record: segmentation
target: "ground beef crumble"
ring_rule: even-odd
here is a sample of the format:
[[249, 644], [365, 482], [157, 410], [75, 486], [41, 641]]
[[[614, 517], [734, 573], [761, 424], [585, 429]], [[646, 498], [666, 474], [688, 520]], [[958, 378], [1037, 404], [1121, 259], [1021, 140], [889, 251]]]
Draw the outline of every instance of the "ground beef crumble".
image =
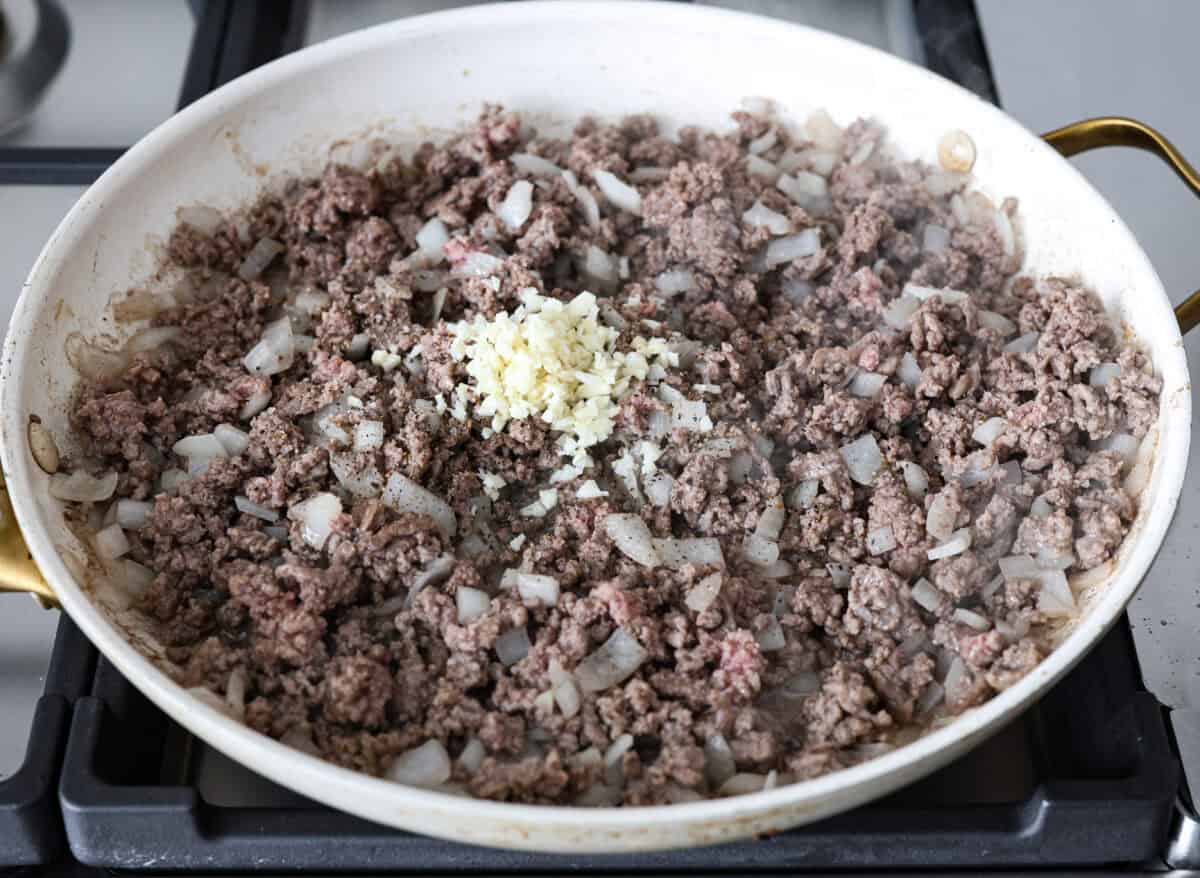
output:
[[[182, 223], [169, 240], [169, 261], [189, 277], [151, 323], [181, 330], [158, 347], [130, 353], [118, 375], [85, 383], [71, 415], [87, 456], [66, 466], [118, 472], [117, 499], [149, 503], [124, 558], [147, 572], [136, 605], [155, 621], [184, 682], [229, 697], [250, 726], [352, 768], [385, 775], [399, 755], [434, 738], [454, 760], [449, 787], [487, 798], [521, 802], [660, 803], [718, 794], [729, 765], [714, 775], [713, 746], [725, 746], [738, 772], [798, 781], [859, 762], [1011, 686], [1044, 657], [1051, 617], [1038, 574], [997, 578], [999, 559], [1024, 554], [1047, 570], [1086, 571], [1114, 557], [1137, 511], [1126, 481], [1132, 450], [1156, 420], [1160, 385], [1144, 355], [1121, 341], [1092, 292], [1065, 278], [1021, 278], [1016, 204], [992, 205], [959, 177], [887, 156], [879, 128], [862, 120], [820, 147], [770, 117], [738, 112], [731, 134], [685, 129], [672, 141], [645, 115], [610, 124], [586, 118], [569, 139], [542, 139], [514, 114], [491, 106], [472, 129], [405, 159], [376, 149], [369, 170], [338, 164], [206, 229]], [[516, 421], [494, 436], [452, 415], [447, 394], [467, 377], [450, 353], [451, 323], [514, 308], [525, 287], [564, 300], [591, 289], [624, 346], [636, 335], [669, 339], [681, 362], [622, 399], [613, 436], [592, 450], [593, 466], [563, 476], [554, 434], [538, 420]], [[724, 559], [646, 568], [616, 549], [604, 523], [612, 513], [637, 513], [656, 536], [715, 538]], [[563, 709], [556, 683], [621, 630], [646, 653], [636, 671]], [[368, 475], [402, 473], [450, 504], [458, 527], [452, 536], [434, 517], [388, 506]], [[286, 317], [301, 345], [290, 368], [272, 376], [248, 374], [241, 361], [271, 322]], [[172, 451], [177, 440], [232, 423], [249, 433], [245, 449], [197, 466]], [[501, 576], [510, 569], [554, 578], [562, 592], [553, 606], [522, 598]], [[319, 545], [293, 510], [322, 491], [341, 501]], [[594, 169], [609, 170], [638, 190], [640, 214], [617, 209], [595, 183]], [[262, 277], [238, 277], [255, 241], [269, 234], [284, 248]], [[505, 198], [519, 179], [532, 179], [532, 209], [516, 229], [503, 217]], [[420, 230], [436, 216], [450, 235], [442, 259], [414, 255]], [[671, 422], [676, 399], [703, 402], [711, 431]], [[769, 244], [809, 230], [818, 242], [799, 258], [779, 259]], [[843, 449], [869, 436], [879, 465], [866, 479]], [[954, 530], [971, 537], [968, 549], [931, 562], [928, 553]], [[783, 500], [784, 515], [760, 558], [752, 538]], [[481, 616], [460, 619], [461, 596], [491, 596]], [[781, 169], [805, 182], [799, 200], [773, 184]], [[354, 449], [359, 425], [381, 425], [381, 442]], [[558, 502], [542, 517], [524, 511], [550, 486]], [[520, 628], [530, 644], [518, 661], [500, 660]], [[906, 284], [958, 292], [904, 298]], [[574, 173], [534, 172], [528, 154]], [[101, 507], [81, 510], [96, 527], [110, 522]], [[600, 492], [584, 500], [576, 492], [591, 479]], [[700, 601], [716, 574], [720, 591]]]

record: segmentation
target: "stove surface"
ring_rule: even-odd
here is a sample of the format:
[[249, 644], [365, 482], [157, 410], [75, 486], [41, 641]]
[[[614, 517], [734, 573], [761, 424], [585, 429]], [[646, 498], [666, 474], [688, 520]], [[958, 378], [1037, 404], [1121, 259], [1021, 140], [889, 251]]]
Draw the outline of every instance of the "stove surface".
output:
[[[254, 830], [233, 839], [231, 813], [247, 814], [297, 848], [310, 852], [329, 826], [343, 827], [348, 860], [323, 860], [326, 869], [353, 862], [355, 846], [394, 845], [395, 834], [325, 811], [261, 779], [163, 721], [155, 710], [144, 715], [167, 741], [141, 741], [153, 758], [132, 774], [124, 774], [139, 748], [110, 744], [125, 711], [140, 712], [137, 695], [102, 663], [93, 682], [86, 645], [67, 625], [61, 632], [57, 670], [47, 674], [58, 616], [24, 597], [0, 594], [0, 782], [23, 780], [32, 727], [62, 730], [62, 744], [77, 771], [65, 802], [92, 801], [112, 807], [99, 816], [117, 818], [139, 804], [174, 805], [187, 817], [169, 833], [154, 829], [140, 849], [103, 848], [103, 834], [125, 824], [75, 823], [72, 839], [100, 865], [119, 868], [208, 870], [249, 868], [256, 860]], [[66, 63], [28, 124], [0, 138], [0, 158], [8, 148], [121, 148], [133, 142], [184, 103], [284, 48], [307, 44], [395, 17], [468, 4], [454, 0], [144, 0], [58, 0], [73, 30]], [[1155, 779], [1133, 791], [1156, 802], [1153, 819], [1138, 826], [1134, 810], [1117, 833], [1096, 833], [1094, 865], [1125, 836], [1165, 837], [1161, 763], [1128, 757], [1170, 749], [1153, 722], [1159, 711], [1130, 678], [1128, 706], [1098, 732], [1097, 749], [1085, 759], [1068, 740], [1049, 745], [1056, 723], [1072, 730], [1072, 700], [1014, 725], [961, 764], [874, 807], [832, 821], [824, 860], [791, 833], [745, 852], [598, 864], [624, 871], [688, 868], [692, 871], [752, 868], [759, 871], [936, 865], [918, 850], [883, 845], [888, 832], [910, 843], [920, 832], [906, 821], [923, 808], [940, 807], [946, 832], [965, 825], [991, 807], [993, 817], [1007, 809], [1006, 831], [1017, 831], [1016, 851], [1023, 851], [1075, 805], [1095, 828], [1124, 801], [1111, 788], [1091, 787], [1101, 798], [1079, 798], [1078, 784], [1102, 784], [1125, 778]], [[1200, 665], [1197, 661], [1200, 604], [1191, 546], [1200, 524], [1200, 491], [1187, 491], [1176, 521], [1130, 615], [1147, 689], [1176, 710], [1175, 735], [1189, 765], [1200, 765]], [[964, 21], [975, 20], [972, 0], [699, 0], [714, 5], [759, 12], [832, 30], [937, 68], [987, 96], [994, 96], [986, 60], [956, 50]], [[81, 185], [13, 185], [5, 180], [30, 179], [30, 170], [7, 176], [0, 160], [0, 314], [10, 313], [29, 267], [54, 227], [84, 189]], [[1011, 72], [1032, 53], [1055, 53], [1071, 15], [1082, 14], [1081, 2], [1063, 3], [1030, 47], [1008, 4], [979, 0], [985, 34], [1007, 39], [992, 49], [1006, 106], [1034, 127], [1049, 127], [1069, 119], [1047, 116], [1038, 94], [1064, 95], [1062, 82], [1047, 88]], [[414, 836], [405, 836], [408, 867], [483, 871], [564, 870], [585, 865], [582, 861], [530, 863], [475, 849], [450, 850]], [[1109, 174], [1119, 208], [1140, 198], [1180, 207], [1180, 187], [1165, 171], [1141, 187], [1149, 192], [1122, 195], [1120, 177], [1089, 157], [1083, 164]], [[1000, 865], [1006, 852], [1002, 836], [982, 834], [966, 857], [937, 860], [943, 867]], [[204, 839], [226, 842], [213, 857], [169, 861], [185, 847], [190, 826]], [[1152, 257], [1167, 259], [1159, 217], [1146, 213], [1130, 225], [1148, 238]], [[1161, 10], [1141, 17], [1130, 29], [1145, 50], [1154, 45], [1154, 24], [1170, 17]], [[1042, 773], [1047, 752], [1064, 763], [1068, 797]], [[1105, 642], [1116, 666], [1129, 666], [1127, 632]], [[1159, 27], [1161, 51], [1177, 51], [1186, 28]], [[214, 26], [244, 32], [207, 58]], [[16, 22], [35, 0], [0, 0], [0, 7]], [[89, 172], [72, 175], [39, 167], [37, 179], [86, 179]], [[1071, 98], [1071, 64], [1086, 65], [1073, 46], [1064, 63]], [[287, 35], [268, 32], [290, 8], [293, 13]], [[1156, 87], [1153, 63], [1138, 70], [1148, 87]], [[76, 728], [68, 747], [65, 732], [74, 702]], [[1200, 366], [1200, 344], [1187, 344], [1193, 366]], [[55, 871], [74, 873], [84, 869], [65, 860]], [[837, 860], [837, 844], [861, 855]], [[1161, 854], [1138, 869], [1163, 869]], [[1117, 5], [1111, 0], [1100, 5], [1112, 22]], [[260, 27], [268, 31], [265, 41], [244, 36]], [[1179, 144], [1200, 153], [1200, 126], [1196, 142]], [[1120, 113], [1126, 106], [1105, 106], [1097, 110]], [[46, 685], [56, 694], [38, 702]]]

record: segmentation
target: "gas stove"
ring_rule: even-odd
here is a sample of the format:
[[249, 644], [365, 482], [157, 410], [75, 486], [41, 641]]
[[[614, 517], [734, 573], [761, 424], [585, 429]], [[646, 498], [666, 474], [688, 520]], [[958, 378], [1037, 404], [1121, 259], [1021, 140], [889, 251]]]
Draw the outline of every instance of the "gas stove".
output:
[[[97, 653], [70, 622], [21, 598], [4, 595], [0, 627], [0, 867], [24, 867], [31, 874], [99, 875], [101, 869], [131, 872], [441, 872], [467, 874], [585, 872], [617, 873], [838, 871], [867, 874], [918, 868], [979, 872], [1002, 869], [1155, 872], [1200, 867], [1200, 832], [1187, 781], [1200, 792], [1200, 714], [1189, 708], [1189, 676], [1169, 658], [1195, 654], [1194, 624], [1158, 619], [1188, 565], [1158, 563], [1132, 611], [1074, 671], [1022, 718], [952, 766], [881, 801], [801, 829], [758, 840], [696, 850], [639, 855], [535, 855], [463, 846], [379, 827], [320, 806], [264, 780], [193, 738], [151, 705]], [[108, 0], [0, 0], [0, 310], [11, 311], [24, 275], [53, 227], [89, 184], [130, 144], [176, 110], [249, 69], [309, 43], [390, 18], [462, 5], [454, 0]], [[829, 29], [918, 61], [994, 102], [997, 92], [973, 0], [712, 0], [713, 5], [744, 9]], [[3, 78], [20, 68], [20, 90]]]

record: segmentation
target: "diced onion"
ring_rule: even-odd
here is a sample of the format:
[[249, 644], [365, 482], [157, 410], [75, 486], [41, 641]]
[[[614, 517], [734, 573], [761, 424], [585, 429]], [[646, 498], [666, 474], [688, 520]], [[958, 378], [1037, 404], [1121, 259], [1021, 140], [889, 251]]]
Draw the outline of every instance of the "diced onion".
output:
[[705, 757], [705, 776], [711, 788], [719, 788], [737, 773], [736, 762], [731, 748], [724, 735], [716, 734], [711, 736], [706, 740], [704, 749]]
[[709, 575], [700, 580], [687, 594], [684, 600], [687, 607], [694, 612], [700, 613], [708, 609], [719, 596], [723, 582], [722, 574], [718, 572]]
[[1029, 579], [1040, 580], [1042, 571], [1032, 557], [1028, 555], [1015, 555], [999, 559], [999, 566], [1001, 573], [1008, 582], [1020, 579]]
[[453, 509], [443, 500], [400, 473], [391, 473], [383, 490], [383, 503], [399, 512], [409, 512], [427, 516], [435, 521], [445, 537], [453, 537], [457, 531], [457, 522]]
[[1021, 485], [1023, 478], [1020, 463], [1015, 460], [1010, 460], [1001, 465], [1000, 469], [1003, 471], [1003, 481], [1008, 484], [1017, 485]]
[[553, 697], [564, 717], [569, 718], [573, 717], [580, 712], [582, 699], [578, 687], [572, 678], [568, 677], [556, 683], [552, 689]]
[[780, 650], [786, 647], [786, 639], [778, 619], [772, 615], [763, 629], [754, 633], [755, 639], [759, 646], [760, 651], [766, 653]]
[[270, 238], [261, 238], [249, 251], [240, 265], [237, 272], [242, 280], [249, 281], [257, 279], [275, 258], [286, 249], [284, 245], [277, 241]]
[[948, 493], [944, 491], [938, 493], [931, 502], [926, 515], [926, 530], [929, 535], [940, 541], [949, 539], [954, 530], [956, 522], [956, 516], [951, 507]]
[[466, 743], [458, 758], [458, 762], [468, 774], [473, 774], [479, 770], [486, 755], [485, 747], [478, 738], [470, 737]]
[[1104, 362], [1094, 367], [1090, 370], [1088, 378], [1090, 385], [1094, 387], [1106, 387], [1110, 380], [1119, 377], [1122, 373], [1122, 368], [1119, 364], [1110, 362]]
[[922, 237], [922, 251], [937, 254], [945, 251], [948, 247], [950, 235], [948, 230], [944, 227], [933, 223], [927, 223], [923, 230]]
[[709, 417], [706, 403], [702, 401], [696, 401], [683, 399], [673, 403], [671, 411], [671, 427], [691, 432], [710, 432], [713, 428], [713, 423]]
[[1097, 451], [1109, 450], [1115, 452], [1125, 461], [1126, 465], [1132, 464], [1136, 458], [1140, 445], [1139, 441], [1129, 433], [1116, 433], [1094, 443], [1092, 447]]
[[290, 319], [285, 316], [265, 327], [261, 340], [246, 354], [242, 361], [245, 368], [252, 374], [268, 376], [283, 372], [290, 368], [294, 360], [295, 344]]
[[1001, 209], [994, 212], [994, 224], [1005, 255], [1012, 256], [1015, 252], [1015, 234], [1009, 215]]
[[911, 352], [905, 352], [901, 359], [901, 361], [897, 371], [897, 375], [902, 383], [911, 389], [915, 389], [921, 381], [923, 371], [915, 358]]
[[897, 543], [891, 526], [884, 526], [868, 531], [866, 542], [868, 553], [874, 556], [882, 554], [895, 548]]
[[922, 577], [912, 586], [911, 591], [913, 600], [924, 609], [930, 612], [936, 612], [943, 602], [943, 594], [926, 579]]
[[490, 609], [492, 599], [487, 593], [481, 590], [460, 585], [456, 592], [457, 622], [461, 625], [467, 624], [485, 615]]
[[981, 327], [993, 330], [1005, 337], [1017, 331], [1017, 326], [1013, 321], [1001, 314], [987, 310], [980, 310], [978, 313], [978, 320]]
[[972, 534], [969, 528], [963, 528], [954, 532], [943, 542], [927, 551], [927, 558], [932, 561], [955, 556], [961, 554], [971, 547], [972, 539]]
[[667, 179], [670, 173], [670, 168], [651, 166], [642, 166], [632, 170], [629, 175], [629, 179], [633, 182], [658, 182]]
[[818, 230], [814, 228], [808, 228], [794, 235], [775, 239], [768, 244], [765, 253], [765, 263], [768, 267], [772, 267], [810, 256], [816, 253], [820, 248], [820, 239]]
[[247, 399], [243, 405], [239, 414], [240, 420], [249, 420], [264, 410], [269, 404], [272, 398], [271, 389], [265, 389], [254, 391]]
[[986, 631], [991, 627], [991, 623], [986, 617], [965, 608], [956, 608], [951, 615], [953, 619], [977, 631]]
[[119, 572], [120, 584], [126, 593], [135, 599], [141, 597], [157, 577], [154, 571], [134, 561], [126, 559], [119, 566]]
[[214, 429], [212, 434], [223, 447], [227, 455], [236, 456], [247, 450], [250, 444], [249, 434], [243, 430], [230, 424], [219, 424]]
[[525, 658], [532, 647], [526, 628], [523, 626], [510, 629], [499, 636], [495, 643], [495, 650], [498, 658], [505, 667], [509, 667]]
[[750, 563], [761, 566], [766, 566], [774, 563], [779, 557], [779, 546], [773, 541], [763, 538], [756, 534], [750, 534], [744, 539], [742, 551], [743, 557]]
[[798, 305], [806, 299], [815, 289], [811, 282], [798, 278], [784, 278], [781, 287], [781, 291], [785, 299], [786, 299], [794, 305]]
[[222, 221], [221, 213], [214, 208], [204, 205], [190, 205], [177, 209], [176, 215], [179, 222], [190, 226], [207, 235], [212, 235], [219, 227]]
[[1008, 426], [1008, 421], [1000, 417], [993, 417], [984, 421], [976, 427], [972, 433], [972, 438], [981, 445], [990, 446], [1004, 431]]
[[435, 217], [427, 221], [416, 234], [416, 243], [420, 251], [429, 264], [435, 265], [443, 261], [445, 257], [443, 248], [450, 238], [448, 229], [440, 218]]
[[562, 174], [562, 168], [542, 157], [527, 153], [513, 153], [508, 159], [519, 172], [535, 176], [552, 177]]
[[604, 529], [616, 547], [629, 558], [646, 567], [653, 567], [661, 563], [659, 555], [655, 550], [652, 536], [646, 524], [639, 516], [633, 514], [616, 513], [606, 516]]
[[772, 235], [785, 235], [790, 231], [791, 225], [790, 220], [785, 216], [765, 206], [760, 200], [756, 200], [753, 205], [742, 214], [741, 220], [749, 226], [766, 228]]
[[329, 295], [314, 289], [306, 289], [295, 295], [294, 306], [309, 316], [314, 316], [326, 308], [331, 300]]
[[694, 275], [690, 270], [678, 269], [665, 271], [656, 276], [654, 280], [655, 288], [660, 292], [666, 295], [671, 296], [696, 289]]
[[288, 508], [288, 518], [302, 523], [302, 537], [307, 544], [318, 550], [322, 549], [332, 531], [333, 519], [342, 512], [342, 503], [334, 494], [323, 492], [312, 496]]
[[386, 771], [386, 778], [394, 782], [419, 787], [435, 787], [449, 780], [452, 773], [452, 767], [449, 755], [443, 745], [435, 739], [430, 739], [418, 747], [399, 754]]
[[1157, 444], [1155, 431], [1150, 431], [1143, 438], [1139, 444], [1136, 457], [1128, 474], [1123, 481], [1122, 486], [1127, 494], [1133, 497], [1139, 496], [1148, 484], [1153, 468], [1155, 457], [1154, 452]]
[[911, 296], [923, 301], [938, 296], [945, 304], [958, 304], [968, 299], [968, 294], [962, 291], [946, 288], [938, 288], [906, 283], [902, 291], [903, 295]]
[[1032, 352], [1036, 348], [1041, 335], [1037, 331], [1024, 334], [1014, 339], [1004, 346], [1003, 351], [1007, 353], [1017, 353], [1019, 354]]
[[811, 113], [805, 121], [805, 131], [809, 139], [819, 148], [834, 153], [841, 153], [844, 141], [844, 132], [833, 120], [825, 109], [819, 108]]
[[589, 226], [594, 229], [598, 227], [600, 222], [599, 208], [594, 196], [586, 186], [580, 183], [572, 171], [563, 171], [562, 179], [579, 204], [582, 212]]
[[543, 606], [551, 607], [557, 604], [560, 592], [560, 586], [558, 580], [550, 576], [523, 572], [518, 572], [516, 576], [516, 583], [517, 589], [523, 601], [528, 602], [540, 602]]
[[789, 497], [789, 505], [796, 509], [806, 509], [811, 507], [817, 495], [820, 483], [818, 479], [809, 479], [802, 482], [794, 488]]
[[188, 475], [184, 471], [177, 468], [170, 468], [163, 471], [159, 479], [159, 485], [161, 492], [170, 493], [176, 490], [179, 485], [188, 480]]
[[384, 484], [382, 476], [373, 464], [364, 465], [362, 459], [351, 453], [334, 452], [329, 455], [330, 468], [341, 486], [352, 495], [365, 498], [378, 497], [383, 490]]
[[239, 495], [234, 498], [235, 506], [239, 512], [250, 515], [273, 524], [279, 520], [280, 516], [278, 512], [270, 508], [253, 502], [243, 496]]
[[72, 366], [83, 377], [91, 380], [102, 381], [115, 377], [128, 366], [127, 351], [111, 351], [87, 341], [77, 332], [70, 333], [65, 342], [65, 352], [68, 360]]
[[149, 328], [139, 332], [131, 338], [126, 346], [126, 352], [134, 354], [156, 349], [182, 335], [182, 328], [178, 326], [162, 326]]
[[123, 498], [116, 502], [116, 523], [122, 528], [134, 530], [140, 529], [146, 525], [153, 510], [154, 503]]
[[189, 687], [185, 691], [209, 708], [213, 709], [226, 716], [232, 716], [226, 700], [206, 687]]
[[497, 256], [478, 250], [473, 250], [466, 253], [463, 259], [454, 265], [450, 272], [455, 276], [468, 277], [488, 277], [497, 273], [503, 267], [503, 261]]
[[771, 149], [778, 141], [778, 135], [775, 128], [771, 127], [761, 136], [750, 141], [746, 148], [748, 152], [755, 155], [759, 155]]
[[580, 486], [576, 493], [576, 497], [583, 500], [596, 499], [609, 496], [608, 492], [601, 489], [595, 480], [589, 479]]
[[650, 503], [658, 508], [662, 508], [669, 505], [674, 485], [674, 478], [666, 473], [658, 472], [645, 479], [645, 494]]
[[533, 185], [527, 180], [518, 180], [511, 185], [505, 198], [495, 211], [496, 215], [510, 231], [517, 232], [528, 219], [532, 211], [532, 201]]
[[245, 700], [247, 685], [247, 675], [244, 667], [239, 666], [231, 672], [226, 687], [226, 703], [232, 715], [240, 719], [244, 719], [245, 711]]
[[95, 533], [95, 542], [97, 553], [106, 560], [114, 560], [129, 552], [130, 544], [123, 530], [119, 524], [114, 523]]
[[381, 448], [384, 441], [384, 425], [382, 421], [369, 421], [362, 421], [355, 426], [354, 438], [352, 447], [355, 452], [373, 451]]
[[737, 773], [728, 779], [718, 790], [718, 795], [725, 796], [740, 795], [754, 793], [762, 790], [765, 779], [763, 775], [752, 773]]
[[760, 576], [767, 579], [779, 579], [788, 577], [792, 575], [794, 571], [793, 566], [785, 560], [779, 559], [772, 564], [764, 566], [758, 571]]
[[955, 655], [951, 661], [942, 685], [947, 695], [954, 698], [970, 680], [970, 675], [962, 658]]
[[755, 530], [756, 535], [768, 540], [777, 540], [782, 530], [786, 520], [786, 513], [784, 505], [781, 499], [777, 497], [760, 514]]
[[818, 214], [827, 210], [830, 205], [827, 180], [823, 177], [807, 171], [796, 171], [794, 175], [784, 174], [776, 182], [776, 187], [782, 192], [810, 213]]
[[894, 329], [903, 330], [907, 328], [913, 316], [920, 306], [920, 300], [914, 296], [902, 295], [893, 300], [883, 313], [883, 319], [886, 324]]
[[582, 660], [576, 668], [575, 677], [582, 690], [587, 693], [602, 691], [627, 679], [634, 673], [649, 656], [637, 639], [622, 628], [617, 628], [603, 645]]
[[637, 190], [618, 178], [610, 172], [602, 169], [594, 169], [591, 173], [594, 180], [607, 200], [617, 208], [640, 215], [642, 211], [642, 204], [641, 197]]
[[679, 567], [686, 563], [724, 567], [725, 563], [719, 540], [709, 537], [702, 538], [651, 538], [651, 548], [662, 565], [670, 567]]
[[752, 154], [747, 156], [746, 161], [747, 172], [752, 176], [756, 177], [768, 183], [774, 183], [779, 179], [781, 171], [775, 164], [760, 157]]
[[1036, 561], [1040, 568], [1050, 570], [1065, 570], [1072, 566], [1076, 560], [1073, 554], [1069, 552], [1061, 554], [1051, 554], [1044, 546], [1039, 548]]
[[847, 566], [841, 564], [829, 563], [826, 566], [835, 589], [843, 590], [849, 587], [851, 578], [851, 573]]
[[207, 460], [218, 457], [225, 457], [228, 453], [223, 443], [214, 434], [198, 434], [180, 439], [172, 446], [172, 450], [176, 455], [193, 459]]
[[1076, 609], [1074, 598], [1065, 574], [1060, 570], [1048, 570], [1041, 573], [1040, 579], [1042, 587], [1039, 594], [1038, 609], [1048, 616], [1062, 616], [1071, 615]]
[[887, 379], [885, 375], [878, 373], [866, 371], [859, 371], [852, 378], [847, 388], [851, 395], [862, 398], [873, 398], [878, 396]]
[[617, 260], [611, 255], [594, 244], [590, 244], [587, 249], [581, 271], [590, 278], [608, 288], [615, 287], [619, 279]]
[[882, 455], [873, 434], [868, 433], [855, 440], [840, 447], [839, 452], [845, 463], [851, 479], [859, 484], [872, 486], [882, 464]]
[[920, 465], [911, 461], [901, 461], [900, 466], [903, 472], [907, 492], [912, 499], [919, 500], [924, 498], [928, 490], [929, 484], [928, 475]]

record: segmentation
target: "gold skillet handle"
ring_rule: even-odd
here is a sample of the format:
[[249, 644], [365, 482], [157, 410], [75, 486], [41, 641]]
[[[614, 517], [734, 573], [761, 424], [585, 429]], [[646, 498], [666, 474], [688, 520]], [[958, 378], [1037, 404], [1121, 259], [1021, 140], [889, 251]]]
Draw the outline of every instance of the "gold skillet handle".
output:
[[[1044, 134], [1043, 139], [1064, 156], [1068, 157], [1100, 147], [1121, 146], [1137, 148], [1154, 154], [1167, 163], [1193, 192], [1200, 197], [1200, 174], [1164, 136], [1153, 128], [1139, 121], [1122, 117], [1099, 117], [1071, 124]], [[1185, 334], [1200, 322], [1200, 289], [1175, 308], [1175, 312], [1181, 331]]]
[[52, 589], [42, 576], [29, 553], [18, 525], [3, 478], [0, 475], [0, 592], [26, 592], [32, 594], [45, 609], [58, 608], [58, 601]]

